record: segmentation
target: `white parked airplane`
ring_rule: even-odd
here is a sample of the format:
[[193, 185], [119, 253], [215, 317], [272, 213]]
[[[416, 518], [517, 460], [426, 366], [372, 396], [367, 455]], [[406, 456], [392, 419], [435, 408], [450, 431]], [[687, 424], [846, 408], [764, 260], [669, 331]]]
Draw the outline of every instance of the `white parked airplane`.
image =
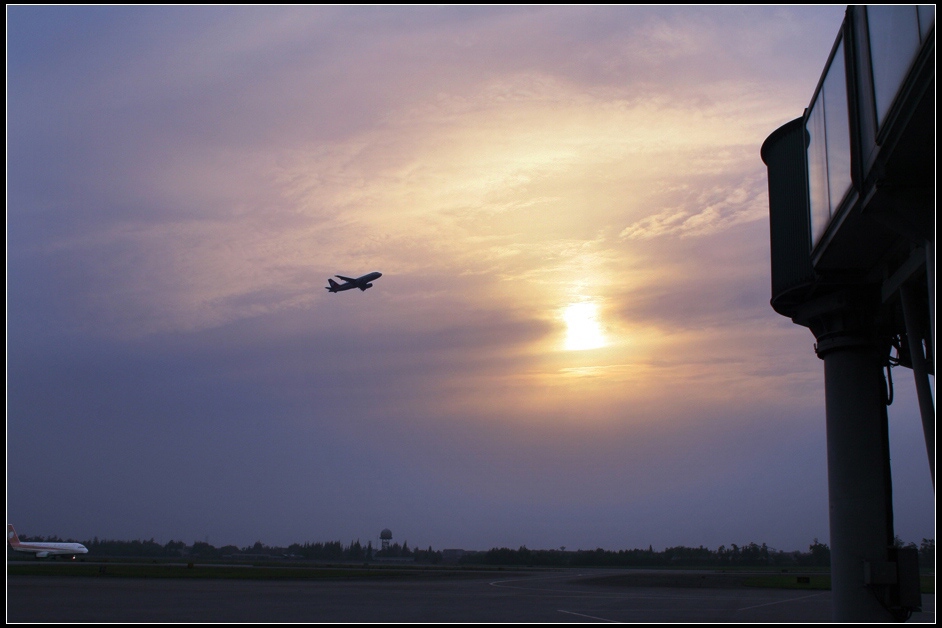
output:
[[79, 543], [39, 542], [20, 542], [12, 524], [8, 524], [8, 543], [14, 551], [34, 553], [37, 558], [43, 558], [59, 555], [70, 556], [74, 559], [77, 554], [84, 554], [88, 553], [87, 547]]
[[373, 272], [358, 278], [352, 278], [336, 275], [336, 277], [343, 280], [345, 284], [339, 284], [332, 279], [328, 279], [329, 284], [326, 288], [332, 293], [358, 288], [362, 291], [364, 291], [373, 286], [371, 282], [381, 277], [383, 273], [377, 272]]

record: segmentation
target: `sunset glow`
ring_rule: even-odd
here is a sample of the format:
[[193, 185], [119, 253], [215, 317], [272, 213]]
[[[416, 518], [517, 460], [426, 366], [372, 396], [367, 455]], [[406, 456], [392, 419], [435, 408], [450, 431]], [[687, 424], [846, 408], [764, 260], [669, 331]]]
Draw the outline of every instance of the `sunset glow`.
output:
[[587, 302], [570, 304], [566, 309], [563, 316], [566, 323], [566, 334], [565, 349], [570, 350], [582, 350], [593, 349], [605, 346], [605, 339], [598, 318], [598, 309], [595, 304]]

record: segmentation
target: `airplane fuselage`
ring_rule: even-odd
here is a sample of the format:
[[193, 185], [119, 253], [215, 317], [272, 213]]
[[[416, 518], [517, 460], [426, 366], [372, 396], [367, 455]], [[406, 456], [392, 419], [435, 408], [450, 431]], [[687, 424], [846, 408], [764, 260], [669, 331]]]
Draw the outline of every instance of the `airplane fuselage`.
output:
[[88, 553], [87, 547], [79, 543], [45, 542], [21, 542], [18, 537], [12, 525], [8, 525], [8, 544], [16, 552], [32, 553], [38, 558], [42, 558], [58, 556], [74, 556]]

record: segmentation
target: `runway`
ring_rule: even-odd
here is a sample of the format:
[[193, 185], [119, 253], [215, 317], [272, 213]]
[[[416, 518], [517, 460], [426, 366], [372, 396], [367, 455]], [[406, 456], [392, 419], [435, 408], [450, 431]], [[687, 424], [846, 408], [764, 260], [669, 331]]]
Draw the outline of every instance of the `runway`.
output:
[[[28, 576], [7, 577], [7, 622], [480, 622], [552, 622], [556, 623], [625, 622], [826, 622], [830, 620], [830, 592], [748, 588], [688, 588], [600, 586], [597, 578], [619, 573], [613, 570], [568, 571], [547, 573], [480, 574], [475, 577], [383, 580], [249, 580]], [[911, 621], [935, 622], [934, 612], [917, 615]], [[923, 595], [924, 608], [934, 608], [934, 596]]]

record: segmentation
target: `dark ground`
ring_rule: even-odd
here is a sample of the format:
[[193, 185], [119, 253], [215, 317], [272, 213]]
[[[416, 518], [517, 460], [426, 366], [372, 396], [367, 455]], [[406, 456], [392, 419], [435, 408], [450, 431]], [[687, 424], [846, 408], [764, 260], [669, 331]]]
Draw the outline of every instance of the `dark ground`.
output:
[[[721, 589], [702, 573], [650, 574], [656, 578], [675, 577], [679, 586], [646, 586], [643, 571], [571, 570], [556, 572], [483, 572], [460, 578], [425, 575], [420, 577], [284, 580], [87, 577], [7, 575], [7, 622], [582, 622], [599, 621], [632, 622], [821, 622], [830, 620], [830, 592], [730, 586], [727, 578]], [[915, 616], [912, 621], [935, 622], [934, 611]], [[934, 610], [934, 595], [923, 595], [924, 608]]]

